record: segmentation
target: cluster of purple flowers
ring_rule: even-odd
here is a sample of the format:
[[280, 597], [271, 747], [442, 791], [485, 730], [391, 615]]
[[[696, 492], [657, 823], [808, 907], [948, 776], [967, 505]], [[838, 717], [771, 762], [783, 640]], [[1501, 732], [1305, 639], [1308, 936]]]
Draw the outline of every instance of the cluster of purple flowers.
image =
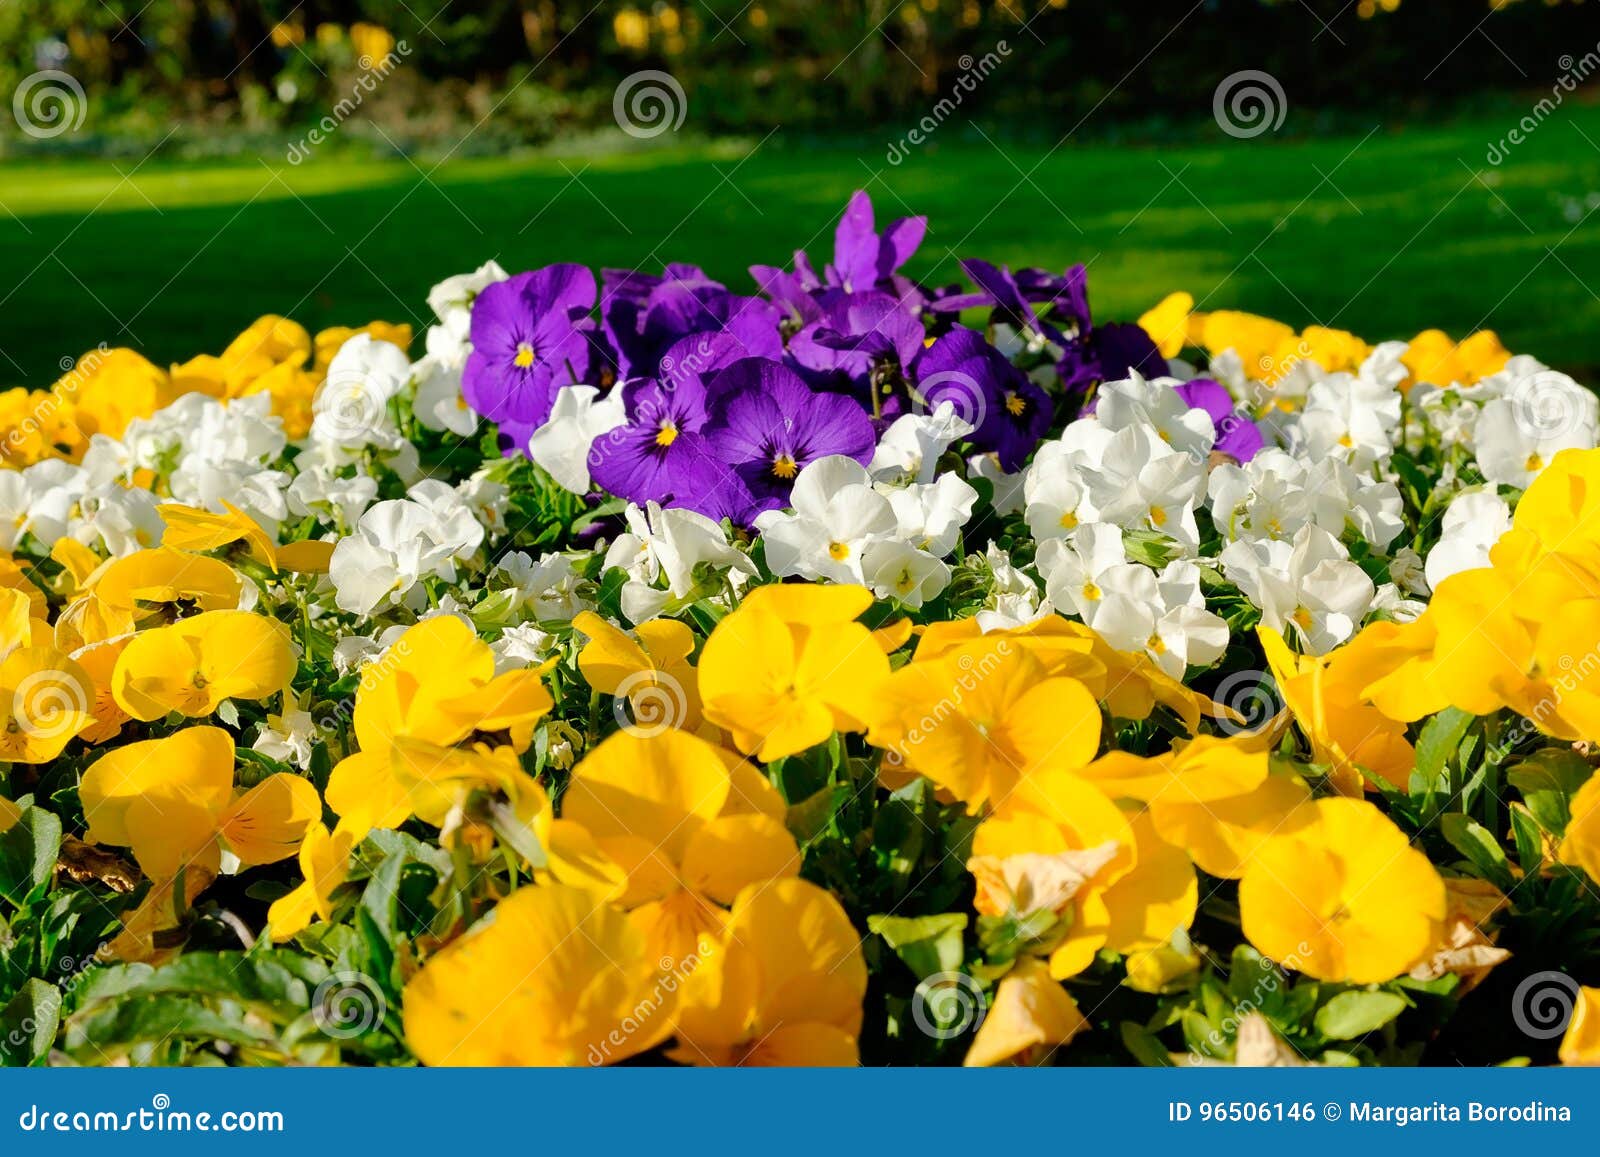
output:
[[[992, 454], [1004, 471], [1017, 471], [1059, 417], [1073, 417], [1095, 384], [1138, 372], [1150, 378], [1167, 374], [1167, 364], [1139, 325], [1092, 323], [1083, 265], [1059, 275], [1032, 268], [1013, 272], [976, 259], [961, 262], [975, 290], [926, 287], [900, 272], [926, 236], [926, 217], [900, 218], [878, 232], [869, 195], [856, 192], [837, 226], [833, 259], [819, 274], [805, 252], [795, 252], [792, 270], [752, 265], [760, 295], [737, 294], [693, 265], [671, 264], [659, 275], [606, 269], [598, 286], [587, 267], [561, 263], [485, 287], [472, 306], [471, 351], [463, 376], [465, 400], [495, 424], [507, 454], [526, 449], [528, 438], [547, 421], [561, 387], [585, 383], [621, 391], [627, 422], [596, 440], [588, 453], [592, 481], [623, 500], [681, 506], [747, 524], [764, 510], [785, 506], [795, 475], [820, 456], [843, 455], [867, 465], [885, 426], [907, 413], [934, 413], [944, 402], [973, 427], [966, 440], [973, 451]], [[1026, 351], [1061, 351], [1059, 360], [1027, 374], [981, 332], [959, 324], [960, 312], [987, 306], [991, 334], [1003, 324]], [[1222, 425], [1240, 426], [1225, 390], [1192, 399]]]

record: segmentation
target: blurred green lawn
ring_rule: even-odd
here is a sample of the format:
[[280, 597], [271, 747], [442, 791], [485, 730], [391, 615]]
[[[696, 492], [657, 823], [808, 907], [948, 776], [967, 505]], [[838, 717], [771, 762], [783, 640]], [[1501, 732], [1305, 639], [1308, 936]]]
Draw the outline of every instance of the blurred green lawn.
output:
[[911, 271], [935, 281], [954, 279], [958, 256], [1055, 267], [1087, 261], [1096, 316], [1129, 319], [1171, 290], [1186, 288], [1207, 308], [1255, 309], [1294, 323], [1340, 325], [1377, 341], [1436, 325], [1458, 335], [1484, 325], [1497, 329], [1510, 347], [1579, 373], [1600, 370], [1600, 108], [1567, 105], [1493, 167], [1485, 152], [1513, 126], [1498, 122], [1376, 128], [1366, 137], [1230, 140], [1181, 147], [998, 145], [955, 125], [893, 167], [881, 147], [805, 146], [774, 140], [582, 155], [431, 162], [325, 154], [293, 167], [279, 156], [199, 163], [81, 160], [0, 164], [0, 383], [48, 385], [62, 361], [100, 343], [133, 345], [163, 363], [217, 350], [259, 313], [287, 313], [312, 328], [372, 320], [426, 322], [425, 292], [436, 280], [494, 257], [512, 272], [559, 260], [657, 270], [664, 261], [691, 261], [745, 290], [749, 263], [785, 264], [797, 246], [825, 261], [835, 217], [853, 188], [870, 188], [882, 219], [913, 211], [931, 216], [931, 233]]

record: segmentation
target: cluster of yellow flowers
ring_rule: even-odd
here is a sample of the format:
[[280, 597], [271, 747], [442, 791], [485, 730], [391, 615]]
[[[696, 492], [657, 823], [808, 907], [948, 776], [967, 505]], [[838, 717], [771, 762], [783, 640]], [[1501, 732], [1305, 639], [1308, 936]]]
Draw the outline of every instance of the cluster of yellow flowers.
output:
[[358, 329], [335, 327], [312, 334], [293, 320], [267, 314], [236, 337], [220, 355], [204, 354], [164, 370], [128, 348], [93, 349], [66, 367], [63, 376], [49, 389], [33, 391], [20, 386], [0, 393], [0, 464], [17, 469], [51, 457], [79, 461], [95, 433], [119, 438], [133, 419], [148, 417], [189, 392], [225, 400], [264, 392], [271, 397], [273, 410], [282, 419], [289, 438], [303, 437], [310, 428], [313, 402], [334, 354], [350, 337], [364, 333], [406, 349], [412, 340], [411, 326], [376, 321]]

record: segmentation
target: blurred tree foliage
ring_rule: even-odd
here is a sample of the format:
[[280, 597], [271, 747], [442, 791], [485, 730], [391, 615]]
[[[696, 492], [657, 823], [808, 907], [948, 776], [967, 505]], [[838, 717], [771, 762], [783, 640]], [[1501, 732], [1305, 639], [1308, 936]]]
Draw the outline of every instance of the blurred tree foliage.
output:
[[1600, 52], [1595, 0], [1004, 0], [571, 0], [30, 0], [0, 5], [0, 92], [45, 67], [68, 71], [107, 107], [287, 125], [317, 118], [345, 95], [354, 77], [398, 45], [405, 76], [384, 99], [413, 122], [495, 114], [524, 138], [546, 137], [568, 124], [598, 123], [610, 117], [610, 93], [621, 79], [643, 69], [668, 70], [689, 93], [699, 129], [859, 127], [916, 118], [986, 59], [994, 66], [968, 95], [991, 115], [1027, 120], [1083, 113], [1205, 118], [1218, 81], [1241, 68], [1270, 72], [1298, 107], [1407, 106], [1496, 89], [1546, 87]]

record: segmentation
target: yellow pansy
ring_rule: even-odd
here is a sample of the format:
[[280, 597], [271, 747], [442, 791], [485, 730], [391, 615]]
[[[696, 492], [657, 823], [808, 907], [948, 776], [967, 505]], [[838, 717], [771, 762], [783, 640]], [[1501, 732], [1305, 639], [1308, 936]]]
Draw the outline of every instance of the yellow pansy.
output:
[[1188, 343], [1190, 317], [1195, 301], [1190, 293], [1179, 291], [1167, 295], [1163, 300], [1139, 317], [1138, 323], [1155, 344], [1162, 357], [1175, 358]]
[[225, 512], [218, 514], [177, 503], [166, 503], [157, 508], [166, 526], [162, 541], [165, 547], [194, 552], [216, 550], [236, 542], [244, 542], [250, 557], [276, 571], [276, 546], [273, 539], [253, 518], [225, 500], [220, 500]]
[[1582, 986], [1579, 991], [1559, 1048], [1559, 1058], [1562, 1064], [1576, 1066], [1600, 1066], [1600, 988]]
[[1298, 656], [1291, 652], [1280, 633], [1263, 627], [1258, 633], [1279, 693], [1311, 745], [1313, 762], [1328, 765], [1330, 784], [1341, 794], [1360, 798], [1367, 786], [1363, 772], [1371, 773], [1389, 784], [1404, 789], [1415, 764], [1414, 752], [1403, 727], [1362, 697], [1373, 670], [1364, 649], [1382, 636], [1372, 635], [1366, 643], [1359, 638], [1325, 656]]
[[722, 938], [704, 937], [685, 985], [676, 1025], [677, 1043], [668, 1054], [681, 1062], [699, 1065], [742, 1066], [848, 1066], [856, 1064], [867, 972], [858, 934], [834, 895], [804, 880], [784, 879], [748, 887], [737, 895]]
[[1046, 1062], [1056, 1049], [1068, 1044], [1090, 1025], [1073, 998], [1040, 961], [1024, 958], [1002, 979], [962, 1064], [967, 1067], [986, 1067], [1004, 1064], [1034, 1065]]
[[70, 740], [91, 725], [93, 718], [89, 711], [94, 697], [94, 682], [82, 666], [52, 646], [23, 646], [10, 651], [0, 663], [0, 762], [44, 763], [57, 758]]
[[1178, 932], [1186, 932], [1192, 924], [1198, 905], [1198, 880], [1187, 853], [1162, 839], [1152, 822], [1148, 811], [1133, 811], [1131, 805], [1126, 809], [1135, 843], [1135, 859], [1131, 869], [1110, 883], [1103, 896], [1107, 914], [1105, 946], [1119, 954], [1155, 949], [1170, 943]]
[[318, 919], [332, 920], [332, 893], [348, 879], [353, 842], [347, 832], [330, 832], [320, 821], [308, 825], [298, 852], [298, 862], [304, 880], [299, 886], [272, 903], [268, 913], [268, 923], [273, 941], [288, 940]]
[[1292, 327], [1268, 318], [1239, 311], [1222, 310], [1196, 316], [1199, 342], [1213, 356], [1229, 349], [1234, 350], [1243, 364], [1244, 374], [1256, 380], [1270, 380], [1283, 370], [1281, 351], [1287, 348], [1293, 350], [1299, 338]]
[[403, 351], [409, 349], [413, 336], [413, 329], [408, 323], [394, 324], [381, 321], [373, 321], [359, 328], [343, 327], [331, 327], [318, 332], [314, 339], [313, 374], [324, 376], [329, 365], [342, 346], [352, 338], [361, 335], [369, 335], [375, 340], [388, 342], [397, 346]]
[[191, 393], [200, 393], [213, 398], [222, 399], [228, 397], [227, 368], [221, 357], [202, 353], [185, 362], [169, 366], [169, 376], [174, 394], [179, 397]]
[[583, 889], [553, 885], [520, 888], [466, 934], [434, 955], [405, 987], [403, 1023], [408, 1045], [424, 1064], [439, 1066], [574, 1066], [617, 1062], [655, 1047], [672, 1029], [679, 988], [660, 977], [642, 931], [624, 914]]
[[303, 327], [292, 321], [276, 315], [264, 315], [231, 342], [220, 358], [223, 365], [228, 396], [240, 396], [250, 384], [278, 365], [304, 366], [311, 355], [311, 337]]
[[287, 361], [270, 367], [239, 390], [241, 396], [263, 393], [271, 397], [272, 412], [282, 420], [285, 434], [291, 439], [301, 439], [309, 432], [314, 416], [313, 405], [321, 379], [298, 363]]
[[1284, 358], [1297, 356], [1308, 359], [1329, 373], [1355, 373], [1371, 352], [1371, 347], [1359, 337], [1347, 331], [1319, 326], [1310, 326], [1302, 331], [1296, 343], [1296, 350], [1292, 353], [1284, 353]]
[[297, 664], [286, 625], [248, 611], [221, 610], [206, 612], [167, 626], [145, 630], [128, 642], [117, 659], [111, 680], [116, 703], [134, 719], [150, 721], [174, 712], [190, 717], [209, 716], [226, 699], [260, 700], [287, 689]]
[[409, 627], [381, 658], [364, 668], [356, 696], [354, 727], [360, 750], [342, 760], [332, 771], [326, 793], [329, 806], [341, 817], [339, 827], [358, 840], [374, 827], [393, 828], [414, 812], [407, 781], [396, 775], [392, 746], [401, 739], [447, 748], [466, 741], [475, 732], [504, 733], [510, 747], [519, 754], [530, 745], [534, 724], [554, 706], [539, 669], [515, 670], [496, 677], [494, 653], [464, 621], [444, 614]]
[[687, 660], [695, 645], [694, 633], [686, 624], [667, 618], [653, 619], [637, 626], [630, 636], [590, 611], [582, 611], [573, 620], [573, 627], [589, 639], [578, 655], [579, 669], [594, 690], [629, 700], [634, 726], [650, 731], [670, 727], [696, 731], [702, 722], [696, 672]]
[[84, 355], [55, 386], [56, 394], [72, 401], [75, 422], [86, 440], [97, 434], [120, 439], [132, 419], [148, 417], [175, 399], [166, 373], [132, 349], [93, 350]]
[[124, 613], [130, 623], [141, 626], [151, 621], [164, 621], [185, 612], [235, 609], [242, 589], [240, 576], [223, 562], [187, 551], [161, 547], [137, 552], [109, 562], [88, 582], [93, 596], [109, 607]]
[[308, 826], [320, 816], [321, 804], [314, 787], [305, 779], [288, 773], [275, 773], [241, 794], [234, 787], [235, 752], [232, 737], [221, 728], [197, 725], [165, 738], [127, 744], [102, 756], [85, 770], [79, 789], [91, 842], [129, 848], [148, 877], [166, 881], [191, 864], [214, 875], [224, 847], [246, 867], [273, 863], [294, 855]]
[[1085, 684], [1068, 677], [1047, 677], [1043, 664], [1028, 650], [1000, 639], [966, 648], [937, 660], [911, 662], [884, 681], [864, 706], [870, 713], [869, 742], [894, 754], [895, 761], [948, 789], [976, 815], [988, 801], [1004, 801], [1022, 779], [1048, 768], [1079, 769], [1093, 758], [1100, 740], [1101, 713]]
[[1417, 334], [1411, 341], [1401, 359], [1412, 375], [1406, 384], [1429, 383], [1441, 386], [1474, 384], [1482, 378], [1501, 371], [1510, 359], [1510, 354], [1493, 331], [1485, 330], [1472, 334], [1458, 345], [1441, 330], [1431, 329]]
[[1270, 775], [1248, 793], [1201, 803], [1159, 798], [1150, 804], [1151, 820], [1165, 841], [1183, 848], [1197, 866], [1211, 875], [1223, 878], [1238, 878], [1258, 849], [1275, 837], [1290, 834], [1315, 819], [1315, 811], [1308, 807], [1312, 799], [1310, 788], [1296, 775], [1279, 773]]
[[[669, 730], [651, 736], [616, 732], [586, 756], [574, 770], [562, 802], [562, 818], [586, 831], [602, 854], [619, 866], [624, 883], [613, 896], [645, 931], [656, 956], [677, 961], [692, 952], [701, 933], [719, 934], [726, 916], [723, 910], [747, 884], [797, 873], [800, 851], [784, 823], [782, 798], [749, 764], [684, 731]], [[558, 858], [551, 870], [571, 884], [562, 863]]]
[[1243, 933], [1260, 952], [1284, 966], [1322, 980], [1359, 984], [1384, 982], [1406, 971], [1428, 954], [1447, 912], [1444, 883], [1425, 855], [1410, 846], [1404, 834], [1376, 808], [1362, 801], [1331, 797], [1314, 803], [1315, 819], [1290, 833], [1269, 840], [1253, 854], [1238, 888]]
[[1124, 751], [1112, 751], [1079, 770], [1079, 776], [1097, 785], [1108, 796], [1148, 803], [1159, 801], [1172, 804], [1207, 803], [1246, 794], [1256, 789], [1269, 775], [1268, 753], [1256, 749], [1245, 739], [1198, 736], [1173, 751], [1153, 757], [1141, 757]]
[[889, 660], [868, 629], [853, 619], [871, 604], [871, 593], [860, 587], [787, 584], [759, 588], [716, 626], [702, 650], [697, 672], [704, 716], [729, 731], [738, 749], [768, 762], [820, 744], [836, 731], [864, 731], [862, 713], [888, 672]]
[[1559, 851], [1561, 862], [1581, 867], [1595, 882], [1600, 882], [1600, 774], [1596, 774], [1582, 785], [1569, 801], [1569, 820]]
[[1082, 972], [1106, 943], [1111, 921], [1105, 898], [1107, 889], [1134, 867], [1136, 837], [1126, 815], [1093, 785], [1066, 772], [1046, 771], [1035, 776], [976, 829], [968, 865], [978, 885], [974, 904], [979, 915], [1023, 919], [1045, 911], [1058, 915], [1065, 934], [1051, 950], [1051, 973], [1060, 979]]

